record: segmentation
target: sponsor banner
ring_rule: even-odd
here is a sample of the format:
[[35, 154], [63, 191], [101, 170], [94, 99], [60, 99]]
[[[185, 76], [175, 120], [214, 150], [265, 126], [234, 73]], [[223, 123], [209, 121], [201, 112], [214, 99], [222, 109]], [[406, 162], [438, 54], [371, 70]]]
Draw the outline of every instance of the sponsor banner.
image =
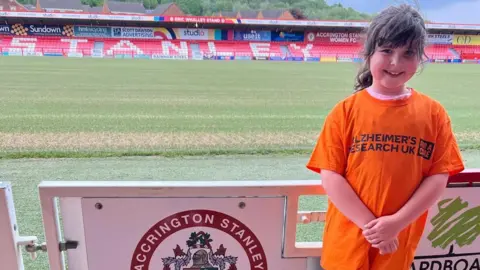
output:
[[337, 62], [337, 57], [335, 56], [323, 56], [320, 58], [320, 62]]
[[51, 52], [46, 52], [42, 55], [46, 56], [59, 57], [63, 56], [63, 55], [62, 53], [54, 52], [49, 53]]
[[479, 62], [479, 60], [471, 59], [463, 59], [463, 61], [461, 62], [466, 63], [474, 63], [475, 64]]
[[143, 54], [135, 54], [134, 57], [136, 59], [150, 59], [151, 57], [149, 55]]
[[252, 57], [250, 56], [235, 56], [235, 60], [252, 60]]
[[452, 44], [453, 42], [453, 35], [451, 34], [429, 34], [427, 38], [427, 42], [430, 44]]
[[250, 31], [234, 31], [234, 40], [241, 41], [271, 41], [272, 39], [272, 32], [270, 31], [262, 31], [252, 30]]
[[67, 55], [67, 57], [72, 58], [83, 58], [83, 53], [79, 52], [69, 52]]
[[453, 37], [453, 45], [480, 45], [480, 35], [459, 35], [455, 34]]
[[354, 33], [328, 32], [307, 32], [306, 34], [306, 38], [308, 42], [313, 42], [330, 43], [334, 44], [343, 43], [348, 43], [353, 44], [360, 43], [361, 35], [358, 33]]
[[256, 60], [268, 60], [269, 57], [263, 56], [253, 56], [253, 58], [251, 59]]
[[73, 27], [72, 25], [58, 26], [41, 25], [31, 24], [16, 24], [12, 25], [7, 25], [3, 26], [0, 33], [13, 35], [18, 36], [68, 36], [70, 37], [74, 35]]
[[156, 38], [166, 40], [170, 40], [177, 39], [176, 34], [172, 29], [166, 28], [153, 28], [153, 36]]
[[295, 61], [302, 62], [306, 59], [303, 57], [288, 57], [286, 58], [290, 60], [288, 61]]
[[25, 56], [43, 56], [45, 55], [41, 52], [29, 51], [27, 51], [22, 54]]
[[175, 33], [177, 39], [190, 40], [215, 40], [215, 30], [213, 29], [191, 28], [193, 29], [183, 28], [178, 28], [173, 30]]
[[304, 58], [302, 57], [295, 57], [279, 56], [270, 56], [269, 59], [271, 61], [304, 61]]
[[161, 59], [178, 60], [188, 60], [188, 56], [182, 55], [170, 55], [156, 54], [152, 54], [151, 58], [154, 59]]
[[213, 54], [209, 53], [204, 53], [203, 56], [203, 60], [215, 60], [215, 56]]
[[[80, 37], [96, 37], [107, 38], [111, 37], [120, 38], [131, 38], [129, 39], [137, 38], [160, 39], [169, 40], [176, 39], [176, 34], [172, 29], [164, 28], [132, 27], [110, 27], [98, 26], [74, 25], [59, 26], [37, 25], [29, 25], [15, 24], [13, 25], [6, 25], [0, 26], [0, 34], [22, 36], [57, 36]], [[184, 39], [189, 39], [186, 35]]]
[[168, 30], [174, 33], [173, 39], [194, 40], [228, 40], [228, 30], [213, 29], [191, 28], [175, 28], [172, 30]]
[[77, 37], [112, 37], [112, 31], [111, 27], [91, 26], [76, 26], [78, 25], [74, 26], [74, 36]]
[[337, 60], [337, 62], [353, 62], [353, 59], [352, 58], [344, 57], [338, 57]]
[[233, 60], [236, 58], [233, 56], [215, 56], [214, 59], [217, 60]]
[[282, 31], [278, 32], [272, 31], [271, 36], [271, 41], [284, 41], [299, 42], [303, 42], [304, 40], [304, 32], [288, 32]]
[[11, 26], [9, 25], [1, 25], [0, 28], [0, 34], [3, 35], [8, 35], [12, 34]]
[[133, 56], [130, 54], [115, 54], [114, 57], [116, 59], [133, 59]]
[[294, 26], [317, 26], [340, 27], [358, 27], [363, 28], [368, 26], [370, 22], [353, 22], [331, 21], [324, 21], [302, 20], [282, 20], [260, 19], [240, 19], [240, 24], [263, 25], [271, 25]]
[[429, 209], [424, 234], [418, 246], [415, 256], [415, 260], [411, 267], [412, 270], [424, 270], [449, 269], [453, 270], [474, 269], [480, 269], [480, 241], [478, 229], [480, 225], [480, 192], [480, 188], [476, 187], [468, 187], [464, 188], [459, 187], [455, 188], [447, 188], [442, 197], [434, 206]]
[[[316, 26], [339, 27], [364, 28], [369, 26], [369, 22], [328, 21], [306, 20], [282, 20], [260, 19], [240, 19], [234, 18], [212, 17], [180, 16], [161, 16], [139, 15], [96, 14], [60, 12], [57, 13], [32, 11], [24, 12], [0, 11], [0, 17], [25, 18], [38, 18], [61, 19], [93, 20], [145, 22], [186, 23], [219, 24], [233, 24], [256, 25], [300, 26]], [[480, 30], [480, 24], [453, 24], [431, 23], [426, 23], [426, 29], [463, 30]]]
[[4, 48], [4, 52], [3, 50], [4, 55], [9, 56], [43, 56], [43, 53], [41, 52], [36, 52], [32, 49], [26, 48]]
[[11, 49], [8, 51], [4, 51], [3, 54], [5, 56], [23, 56], [23, 52], [20, 50]]
[[428, 23], [430, 24], [426, 24], [426, 28], [429, 29], [434, 29], [453, 30], [479, 30], [480, 28], [480, 24], [452, 24], [432, 23]]
[[320, 57], [307, 57], [306, 60], [308, 62], [318, 62], [320, 61]]
[[154, 38], [154, 28], [129, 27], [112, 27], [112, 36], [116, 38], [141, 38], [150, 39]]
[[169, 40], [176, 39], [176, 33], [170, 29], [164, 28], [159, 28], [137, 27], [112, 27], [112, 37], [117, 38], [126, 38], [133, 39], [137, 38], [146, 39], [160, 39]]
[[270, 56], [268, 60], [273, 61], [288, 61], [287, 58], [288, 57], [276, 56]]
[[230, 18], [217, 17], [185, 16], [155, 16], [153, 21], [162, 22], [183, 23], [202, 23], [223, 24], [235, 24], [239, 23], [239, 20]]

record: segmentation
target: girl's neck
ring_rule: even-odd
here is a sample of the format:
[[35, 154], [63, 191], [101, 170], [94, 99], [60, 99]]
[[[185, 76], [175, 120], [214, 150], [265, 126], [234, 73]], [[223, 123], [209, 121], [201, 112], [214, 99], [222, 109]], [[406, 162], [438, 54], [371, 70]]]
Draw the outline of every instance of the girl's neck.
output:
[[380, 91], [379, 91], [372, 87], [368, 87], [366, 90], [371, 96], [377, 99], [382, 100], [395, 100], [407, 98], [411, 95], [411, 89], [409, 88], [405, 88], [405, 91], [399, 92], [401, 93], [396, 93], [392, 94], [392, 93], [385, 94]]
[[410, 92], [410, 89], [404, 85], [401, 87], [397, 89], [385, 89], [384, 87], [376, 85], [374, 82], [369, 88], [368, 86], [369, 92], [373, 92], [380, 95], [385, 96], [389, 96], [393, 97], [400, 96], [407, 94]]

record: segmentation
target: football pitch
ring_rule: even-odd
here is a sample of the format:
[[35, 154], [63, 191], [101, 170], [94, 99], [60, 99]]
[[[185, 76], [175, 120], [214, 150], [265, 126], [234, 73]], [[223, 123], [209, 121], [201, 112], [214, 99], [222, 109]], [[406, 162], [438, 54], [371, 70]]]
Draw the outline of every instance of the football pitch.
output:
[[[318, 179], [317, 175], [306, 170], [305, 165], [327, 113], [334, 104], [352, 92], [356, 66], [352, 63], [291, 63], [243, 61], [224, 62], [216, 61], [174, 61], [0, 57], [0, 150], [0, 181], [12, 181], [21, 235], [35, 235], [44, 240], [37, 186], [41, 180], [246, 180]], [[430, 64], [409, 84], [440, 101], [449, 112], [467, 167], [480, 167], [480, 116], [479, 104], [480, 65]], [[321, 237], [321, 224], [299, 225], [297, 241], [319, 241]], [[301, 210], [325, 210], [325, 197], [310, 197], [301, 199]], [[46, 254], [41, 254], [34, 264], [25, 256], [27, 269], [47, 269]]]
[[[96, 157], [135, 155], [169, 155], [223, 153], [228, 154], [309, 153], [322, 125], [324, 117], [335, 103], [352, 92], [356, 64], [350, 63], [337, 64], [268, 62], [168, 61], [97, 59], [30, 58], [4, 57], [0, 59], [0, 80], [2, 84], [0, 99], [2, 110], [0, 117], [1, 158], [28, 157]], [[480, 113], [478, 105], [480, 78], [478, 65], [437, 64], [427, 66], [421, 75], [414, 79], [411, 85], [441, 101], [450, 113], [456, 134], [463, 149], [480, 149], [480, 143]]]

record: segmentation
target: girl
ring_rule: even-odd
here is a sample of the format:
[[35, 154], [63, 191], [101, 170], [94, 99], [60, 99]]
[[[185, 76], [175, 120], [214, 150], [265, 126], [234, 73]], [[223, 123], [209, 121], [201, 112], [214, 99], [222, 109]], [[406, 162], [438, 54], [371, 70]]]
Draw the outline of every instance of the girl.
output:
[[321, 174], [322, 184], [329, 198], [323, 242], [321, 265], [325, 270], [410, 270], [417, 246], [421, 238], [426, 222], [427, 211], [443, 193], [449, 176], [461, 172], [464, 167], [451, 127], [450, 119], [445, 110], [438, 102], [405, 85], [415, 74], [424, 54], [427, 35], [424, 22], [420, 14], [408, 5], [387, 8], [372, 20], [367, 32], [364, 48], [364, 65], [357, 77], [356, 92], [336, 105], [326, 117], [322, 131], [306, 167]]

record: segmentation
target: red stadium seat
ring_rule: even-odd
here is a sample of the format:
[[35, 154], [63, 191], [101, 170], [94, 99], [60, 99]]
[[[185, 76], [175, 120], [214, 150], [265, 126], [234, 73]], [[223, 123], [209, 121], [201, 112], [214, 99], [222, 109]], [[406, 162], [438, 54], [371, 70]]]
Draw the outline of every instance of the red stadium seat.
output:
[[427, 47], [425, 52], [427, 56], [431, 59], [443, 59], [441, 60], [454, 59], [458, 57], [453, 53], [455, 52], [451, 50], [453, 46], [449, 45], [438, 44], [436, 45], [431, 45]]
[[[149, 39], [84, 38], [70, 37], [38, 37], [16, 36], [0, 36], [0, 49], [4, 54], [17, 55], [47, 55], [70, 56], [94, 56], [100, 54], [110, 57], [123, 56], [131, 57], [156, 55], [168, 58], [192, 58], [194, 54], [202, 56], [243, 57], [265, 59], [269, 57], [293, 57], [334, 59], [351, 59], [359, 57], [362, 48], [360, 44], [339, 43], [337, 44], [317, 42], [310, 43], [298, 42], [260, 42], [216, 41], [192, 41]], [[430, 59], [453, 59], [461, 57], [467, 59], [480, 59], [480, 46], [442, 45], [429, 45], [425, 52]]]

